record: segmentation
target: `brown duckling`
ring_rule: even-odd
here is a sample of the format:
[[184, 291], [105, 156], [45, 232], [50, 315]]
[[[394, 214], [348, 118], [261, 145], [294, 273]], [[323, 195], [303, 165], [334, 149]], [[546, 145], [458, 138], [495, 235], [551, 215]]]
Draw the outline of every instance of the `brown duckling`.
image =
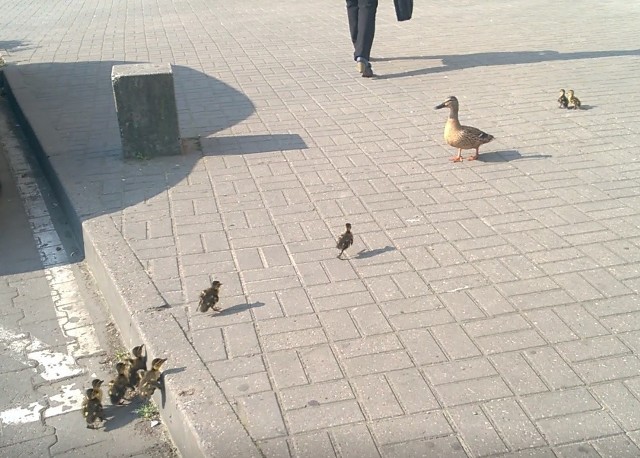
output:
[[475, 155], [469, 157], [468, 160], [474, 160], [478, 158], [479, 154], [479, 147], [494, 140], [493, 136], [473, 127], [461, 125], [458, 118], [459, 104], [458, 99], [454, 96], [450, 96], [441, 104], [434, 108], [439, 109], [446, 107], [450, 109], [449, 117], [445, 125], [444, 136], [445, 141], [450, 145], [458, 149], [458, 155], [451, 158], [452, 162], [462, 162], [462, 150], [475, 149]]
[[146, 352], [144, 352], [144, 345], [140, 345], [134, 347], [131, 351], [133, 357], [127, 358], [128, 368], [128, 386], [131, 388], [135, 388], [139, 381], [139, 376], [138, 374], [141, 369], [146, 371], [147, 365], [146, 367], [147, 357]]
[[109, 382], [108, 388], [108, 392], [112, 404], [115, 405], [122, 404], [129, 384], [129, 365], [124, 362], [118, 362], [116, 365], [117, 376]]
[[103, 380], [98, 379], [94, 379], [92, 382], [92, 389], [94, 393], [94, 397], [101, 403], [103, 402], [103, 393], [101, 387], [104, 382]]
[[102, 404], [99, 398], [98, 394], [94, 388], [88, 388], [85, 393], [81, 408], [81, 412], [87, 424], [87, 428], [94, 429], [96, 420], [105, 421], [105, 418]]
[[581, 108], [581, 103], [579, 99], [574, 95], [574, 92], [571, 88], [568, 92], [568, 108], [576, 109], [576, 110]]
[[219, 302], [219, 290], [222, 283], [218, 281], [213, 281], [211, 287], [207, 288], [201, 293], [198, 308], [199, 311], [204, 313], [211, 309], [215, 311], [220, 311], [221, 309], [215, 305]]
[[351, 227], [352, 227], [350, 223], [346, 223], [346, 231], [340, 237], [337, 242], [336, 247], [341, 250], [338, 256], [338, 258], [342, 259], [342, 256], [345, 250], [352, 246], [354, 241], [353, 235], [351, 231]]
[[559, 107], [560, 108], [566, 109], [568, 106], [569, 101], [566, 95], [565, 94], [565, 90], [563, 89], [560, 90], [560, 95], [558, 99]]
[[154, 393], [156, 388], [160, 388], [161, 369], [162, 365], [168, 360], [165, 358], [156, 358], [152, 360], [151, 369], [141, 374], [141, 378], [137, 389], [140, 396], [145, 399], [149, 399]]

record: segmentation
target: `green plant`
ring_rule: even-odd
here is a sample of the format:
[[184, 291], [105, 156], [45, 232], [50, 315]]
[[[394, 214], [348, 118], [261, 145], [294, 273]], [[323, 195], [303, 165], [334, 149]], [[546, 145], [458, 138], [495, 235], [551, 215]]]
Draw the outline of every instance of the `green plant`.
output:
[[141, 418], [149, 420], [157, 418], [159, 414], [159, 411], [157, 407], [153, 402], [149, 401], [143, 405], [139, 408], [134, 411]]
[[129, 351], [124, 348], [120, 348], [115, 351], [115, 355], [116, 362], [124, 362], [128, 359], [129, 355]]
[[149, 157], [147, 153], [141, 152], [137, 152], [134, 154], [134, 158], [137, 160], [141, 161], [145, 161], [149, 160]]

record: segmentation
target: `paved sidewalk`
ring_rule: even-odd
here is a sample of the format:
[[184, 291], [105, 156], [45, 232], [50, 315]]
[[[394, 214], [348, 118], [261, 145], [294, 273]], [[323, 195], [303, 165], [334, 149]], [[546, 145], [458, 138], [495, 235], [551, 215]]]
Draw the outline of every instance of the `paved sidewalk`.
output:
[[[153, 355], [168, 356], [164, 417], [184, 456], [550, 456], [640, 456], [640, 163], [635, 152], [640, 144], [639, 57], [637, 24], [640, 3], [616, 0], [566, 7], [550, 1], [417, 2], [412, 21], [396, 23], [391, 2], [381, 2], [374, 47], [374, 80], [359, 78], [352, 61], [343, 2], [323, 0], [300, 2], [229, 1], [43, 2], [0, 0], [4, 23], [0, 35], [11, 90], [46, 152], [47, 160], [82, 227], [86, 256], [127, 340], [144, 339]], [[173, 63], [182, 137], [200, 137], [203, 152], [149, 161], [122, 162], [110, 83], [112, 64], [148, 61]], [[447, 113], [432, 110], [450, 94], [460, 98], [462, 122], [482, 128], [498, 138], [482, 149], [481, 161], [452, 164], [446, 159], [456, 152], [441, 140]], [[200, 315], [195, 309], [199, 292], [214, 278], [223, 282], [220, 316]], [[347, 221], [352, 223], [357, 238], [346, 261], [336, 259], [335, 240]], [[573, 88], [587, 109], [576, 112], [557, 109], [559, 88]]]

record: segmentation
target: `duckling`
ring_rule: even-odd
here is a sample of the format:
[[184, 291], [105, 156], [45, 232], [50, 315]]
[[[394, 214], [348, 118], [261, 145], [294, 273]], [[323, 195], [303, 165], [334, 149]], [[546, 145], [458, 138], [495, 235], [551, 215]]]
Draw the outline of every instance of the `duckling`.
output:
[[165, 358], [155, 358], [152, 362], [150, 370], [142, 373], [137, 389], [140, 396], [145, 399], [149, 399], [154, 393], [156, 388], [160, 388], [161, 366], [168, 360]]
[[346, 232], [341, 235], [337, 242], [336, 247], [342, 251], [338, 254], [338, 258], [342, 259], [342, 256], [345, 250], [352, 246], [354, 241], [353, 235], [351, 231], [351, 227], [352, 227], [350, 223], [346, 223]]
[[135, 388], [139, 381], [139, 376], [138, 374], [140, 370], [146, 370], [146, 364], [147, 360], [146, 351], [143, 355], [144, 345], [135, 346], [131, 351], [133, 358], [127, 358], [128, 368], [128, 380], [129, 378], [128, 386], [131, 388]]
[[576, 109], [576, 110], [581, 108], [581, 103], [579, 99], [574, 95], [574, 92], [571, 88], [568, 92], [568, 107], [571, 108]]
[[559, 107], [560, 108], [566, 109], [568, 106], [569, 101], [565, 94], [565, 90], [564, 89], [560, 89], [560, 95], [558, 99]]
[[458, 155], [451, 158], [453, 162], [462, 162], [462, 150], [471, 149], [475, 149], [475, 155], [469, 157], [468, 160], [474, 160], [478, 158], [479, 154], [479, 147], [484, 144], [491, 142], [495, 137], [474, 127], [461, 125], [458, 118], [459, 102], [455, 96], [450, 96], [441, 104], [434, 108], [439, 109], [446, 107], [450, 109], [449, 117], [445, 125], [444, 136], [445, 141], [451, 146], [458, 148]]
[[96, 420], [104, 421], [105, 419], [102, 403], [98, 397], [96, 391], [92, 388], [88, 388], [85, 393], [81, 408], [81, 413], [87, 424], [87, 428], [94, 429]]
[[104, 382], [103, 380], [98, 379], [94, 379], [92, 382], [92, 388], [94, 395], [94, 396], [101, 404], [103, 401], [103, 393], [101, 387]]
[[123, 361], [116, 364], [117, 377], [109, 382], [109, 387], [108, 391], [112, 405], [122, 404], [125, 395], [129, 384], [130, 378], [128, 373], [129, 365]]
[[201, 294], [199, 303], [198, 310], [202, 312], [207, 312], [210, 308], [215, 311], [220, 311], [221, 309], [215, 305], [219, 302], [219, 289], [222, 284], [218, 281], [213, 281], [211, 287], [204, 290]]

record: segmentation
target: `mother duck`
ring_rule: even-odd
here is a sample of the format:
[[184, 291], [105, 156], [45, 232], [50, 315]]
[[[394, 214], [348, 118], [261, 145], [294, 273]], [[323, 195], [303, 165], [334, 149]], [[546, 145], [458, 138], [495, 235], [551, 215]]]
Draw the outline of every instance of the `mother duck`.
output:
[[494, 139], [493, 135], [488, 134], [481, 130], [474, 127], [461, 125], [458, 118], [459, 102], [455, 96], [450, 96], [442, 103], [434, 108], [439, 109], [446, 107], [450, 109], [449, 117], [445, 125], [444, 136], [445, 141], [451, 146], [458, 148], [458, 155], [451, 158], [452, 162], [459, 162], [463, 161], [462, 154], [462, 150], [475, 149], [475, 155], [469, 157], [468, 160], [474, 160], [478, 159], [479, 153], [479, 147], [484, 144], [488, 143]]

